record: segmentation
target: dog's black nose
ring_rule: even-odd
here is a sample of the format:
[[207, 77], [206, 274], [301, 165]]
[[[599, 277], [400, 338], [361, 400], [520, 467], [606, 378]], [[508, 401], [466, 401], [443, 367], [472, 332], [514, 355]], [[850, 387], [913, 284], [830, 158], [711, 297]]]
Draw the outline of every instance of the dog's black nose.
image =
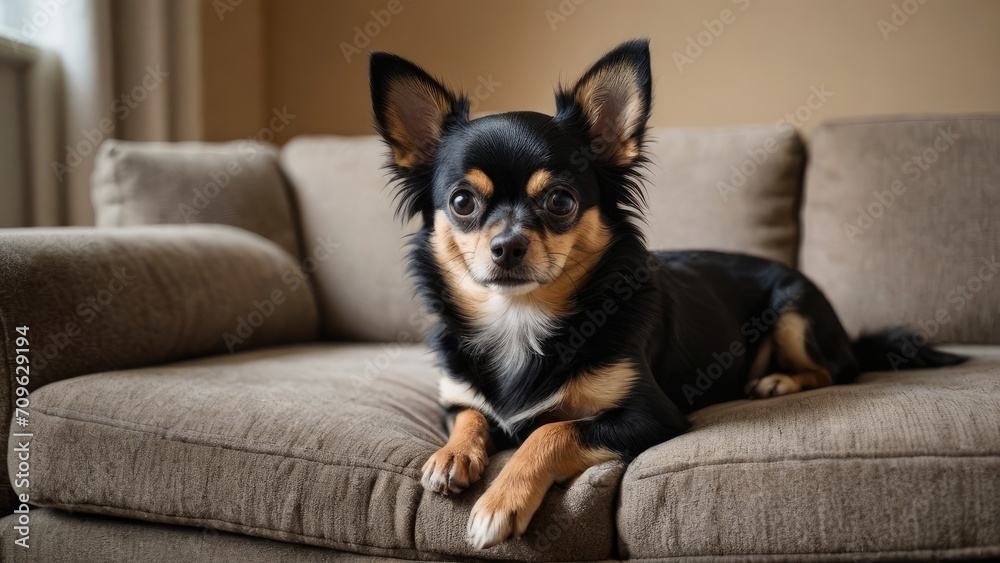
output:
[[490, 244], [493, 260], [498, 266], [508, 269], [518, 266], [524, 259], [530, 240], [523, 235], [515, 232], [506, 231], [501, 233], [493, 238]]

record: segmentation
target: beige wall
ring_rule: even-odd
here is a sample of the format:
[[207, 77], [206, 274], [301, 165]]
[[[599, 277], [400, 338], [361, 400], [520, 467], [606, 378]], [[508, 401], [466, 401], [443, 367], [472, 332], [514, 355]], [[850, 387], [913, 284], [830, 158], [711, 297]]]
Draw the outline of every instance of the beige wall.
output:
[[265, 56], [263, 0], [242, 0], [238, 3], [231, 1], [202, 0], [201, 19], [203, 58], [202, 70], [204, 134], [207, 140], [222, 141], [253, 136], [260, 129], [267, 106], [265, 87], [267, 80], [263, 63]]
[[[356, 26], [378, 32], [360, 50], [388, 50], [412, 59], [451, 84], [473, 92], [482, 79], [499, 83], [491, 93], [484, 86], [479, 111], [530, 109], [552, 113], [554, 84], [573, 80], [606, 50], [625, 38], [651, 37], [655, 84], [654, 125], [707, 126], [773, 122], [798, 109], [806, 130], [826, 119], [843, 116], [919, 112], [1000, 112], [1000, 2], [989, 0], [869, 0], [687, 0], [665, 1], [639, 0], [486, 0], [263, 0], [262, 4], [244, 0], [244, 4], [217, 26], [226, 32], [218, 35], [206, 26], [206, 74], [219, 84], [207, 90], [208, 137], [220, 139], [264, 126], [271, 109], [285, 107], [297, 117], [276, 137], [280, 141], [299, 134], [370, 132], [366, 57], [360, 54], [346, 60], [341, 47], [355, 42]], [[251, 20], [257, 9], [262, 38], [225, 29], [240, 16]], [[704, 48], [679, 69], [674, 54], [683, 55], [701, 31]], [[397, 11], [385, 25], [375, 23], [371, 11], [385, 11], [391, 6]], [[901, 9], [894, 18], [899, 30], [880, 30], [879, 19], [893, 25], [894, 5]], [[705, 21], [721, 32], [709, 42]], [[811, 94], [814, 89], [828, 91], [825, 101]], [[225, 91], [227, 99], [213, 98]], [[814, 109], [799, 108], [811, 102]]]

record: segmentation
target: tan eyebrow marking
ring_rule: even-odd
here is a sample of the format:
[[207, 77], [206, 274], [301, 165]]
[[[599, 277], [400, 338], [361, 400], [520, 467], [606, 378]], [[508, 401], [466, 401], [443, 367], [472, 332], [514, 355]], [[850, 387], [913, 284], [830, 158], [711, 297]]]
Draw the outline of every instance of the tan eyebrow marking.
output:
[[489, 177], [481, 170], [477, 168], [473, 168], [466, 174], [466, 178], [479, 193], [483, 197], [488, 198], [492, 196], [494, 189], [493, 184]]
[[540, 169], [533, 173], [526, 185], [527, 193], [530, 197], [535, 197], [545, 189], [550, 183], [552, 179], [552, 175], [548, 170]]

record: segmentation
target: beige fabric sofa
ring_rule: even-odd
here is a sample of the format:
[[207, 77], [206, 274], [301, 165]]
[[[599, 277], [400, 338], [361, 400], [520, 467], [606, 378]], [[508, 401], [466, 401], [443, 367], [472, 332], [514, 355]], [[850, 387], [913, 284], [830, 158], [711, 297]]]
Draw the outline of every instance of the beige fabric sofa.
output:
[[[858, 383], [773, 399], [719, 404], [694, 414], [692, 432], [647, 451], [631, 464], [607, 463], [590, 469], [571, 487], [551, 490], [525, 536], [479, 553], [464, 543], [465, 523], [472, 504], [509, 458], [510, 451], [492, 457], [483, 481], [455, 499], [424, 492], [419, 482], [419, 467], [447, 439], [436, 397], [436, 367], [419, 340], [433, 314], [414, 301], [400, 259], [409, 226], [396, 223], [382, 166], [383, 150], [374, 138], [300, 137], [279, 150], [247, 141], [221, 145], [104, 143], [92, 182], [98, 228], [0, 231], [1, 421], [10, 436], [7, 473], [1, 480], [0, 555], [4, 561], [341, 561], [359, 558], [540, 560], [847, 561], [1000, 558], [1000, 212], [1000, 117], [918, 118], [831, 122], [811, 132], [808, 149], [794, 130], [770, 126], [707, 130], [653, 130], [647, 234], [654, 248], [715, 248], [752, 253], [800, 266], [828, 293], [852, 333], [906, 323], [974, 358], [964, 365], [942, 370], [866, 374]], [[16, 327], [30, 326], [30, 403], [27, 416], [12, 411], [18, 393]], [[15, 494], [30, 495], [30, 510], [21, 512]], [[30, 550], [15, 544], [27, 532]]]

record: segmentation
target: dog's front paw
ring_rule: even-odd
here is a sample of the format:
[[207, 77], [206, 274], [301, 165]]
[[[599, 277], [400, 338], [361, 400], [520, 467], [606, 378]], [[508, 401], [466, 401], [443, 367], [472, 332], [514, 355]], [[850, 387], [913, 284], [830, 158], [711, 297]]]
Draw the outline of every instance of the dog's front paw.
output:
[[801, 386], [793, 377], [783, 374], [774, 374], [748, 382], [746, 389], [746, 394], [752, 398], [758, 398], [775, 397], [798, 392], [801, 390]]
[[426, 489], [443, 495], [456, 494], [462, 492], [481, 477], [488, 461], [488, 457], [484, 449], [472, 447], [462, 449], [446, 445], [430, 457], [423, 467], [421, 482]]
[[485, 549], [500, 543], [512, 535], [516, 537], [522, 535], [526, 529], [534, 511], [518, 502], [506, 491], [498, 491], [495, 487], [491, 487], [477, 502], [471, 511], [467, 529], [467, 541], [474, 547], [478, 549]]

